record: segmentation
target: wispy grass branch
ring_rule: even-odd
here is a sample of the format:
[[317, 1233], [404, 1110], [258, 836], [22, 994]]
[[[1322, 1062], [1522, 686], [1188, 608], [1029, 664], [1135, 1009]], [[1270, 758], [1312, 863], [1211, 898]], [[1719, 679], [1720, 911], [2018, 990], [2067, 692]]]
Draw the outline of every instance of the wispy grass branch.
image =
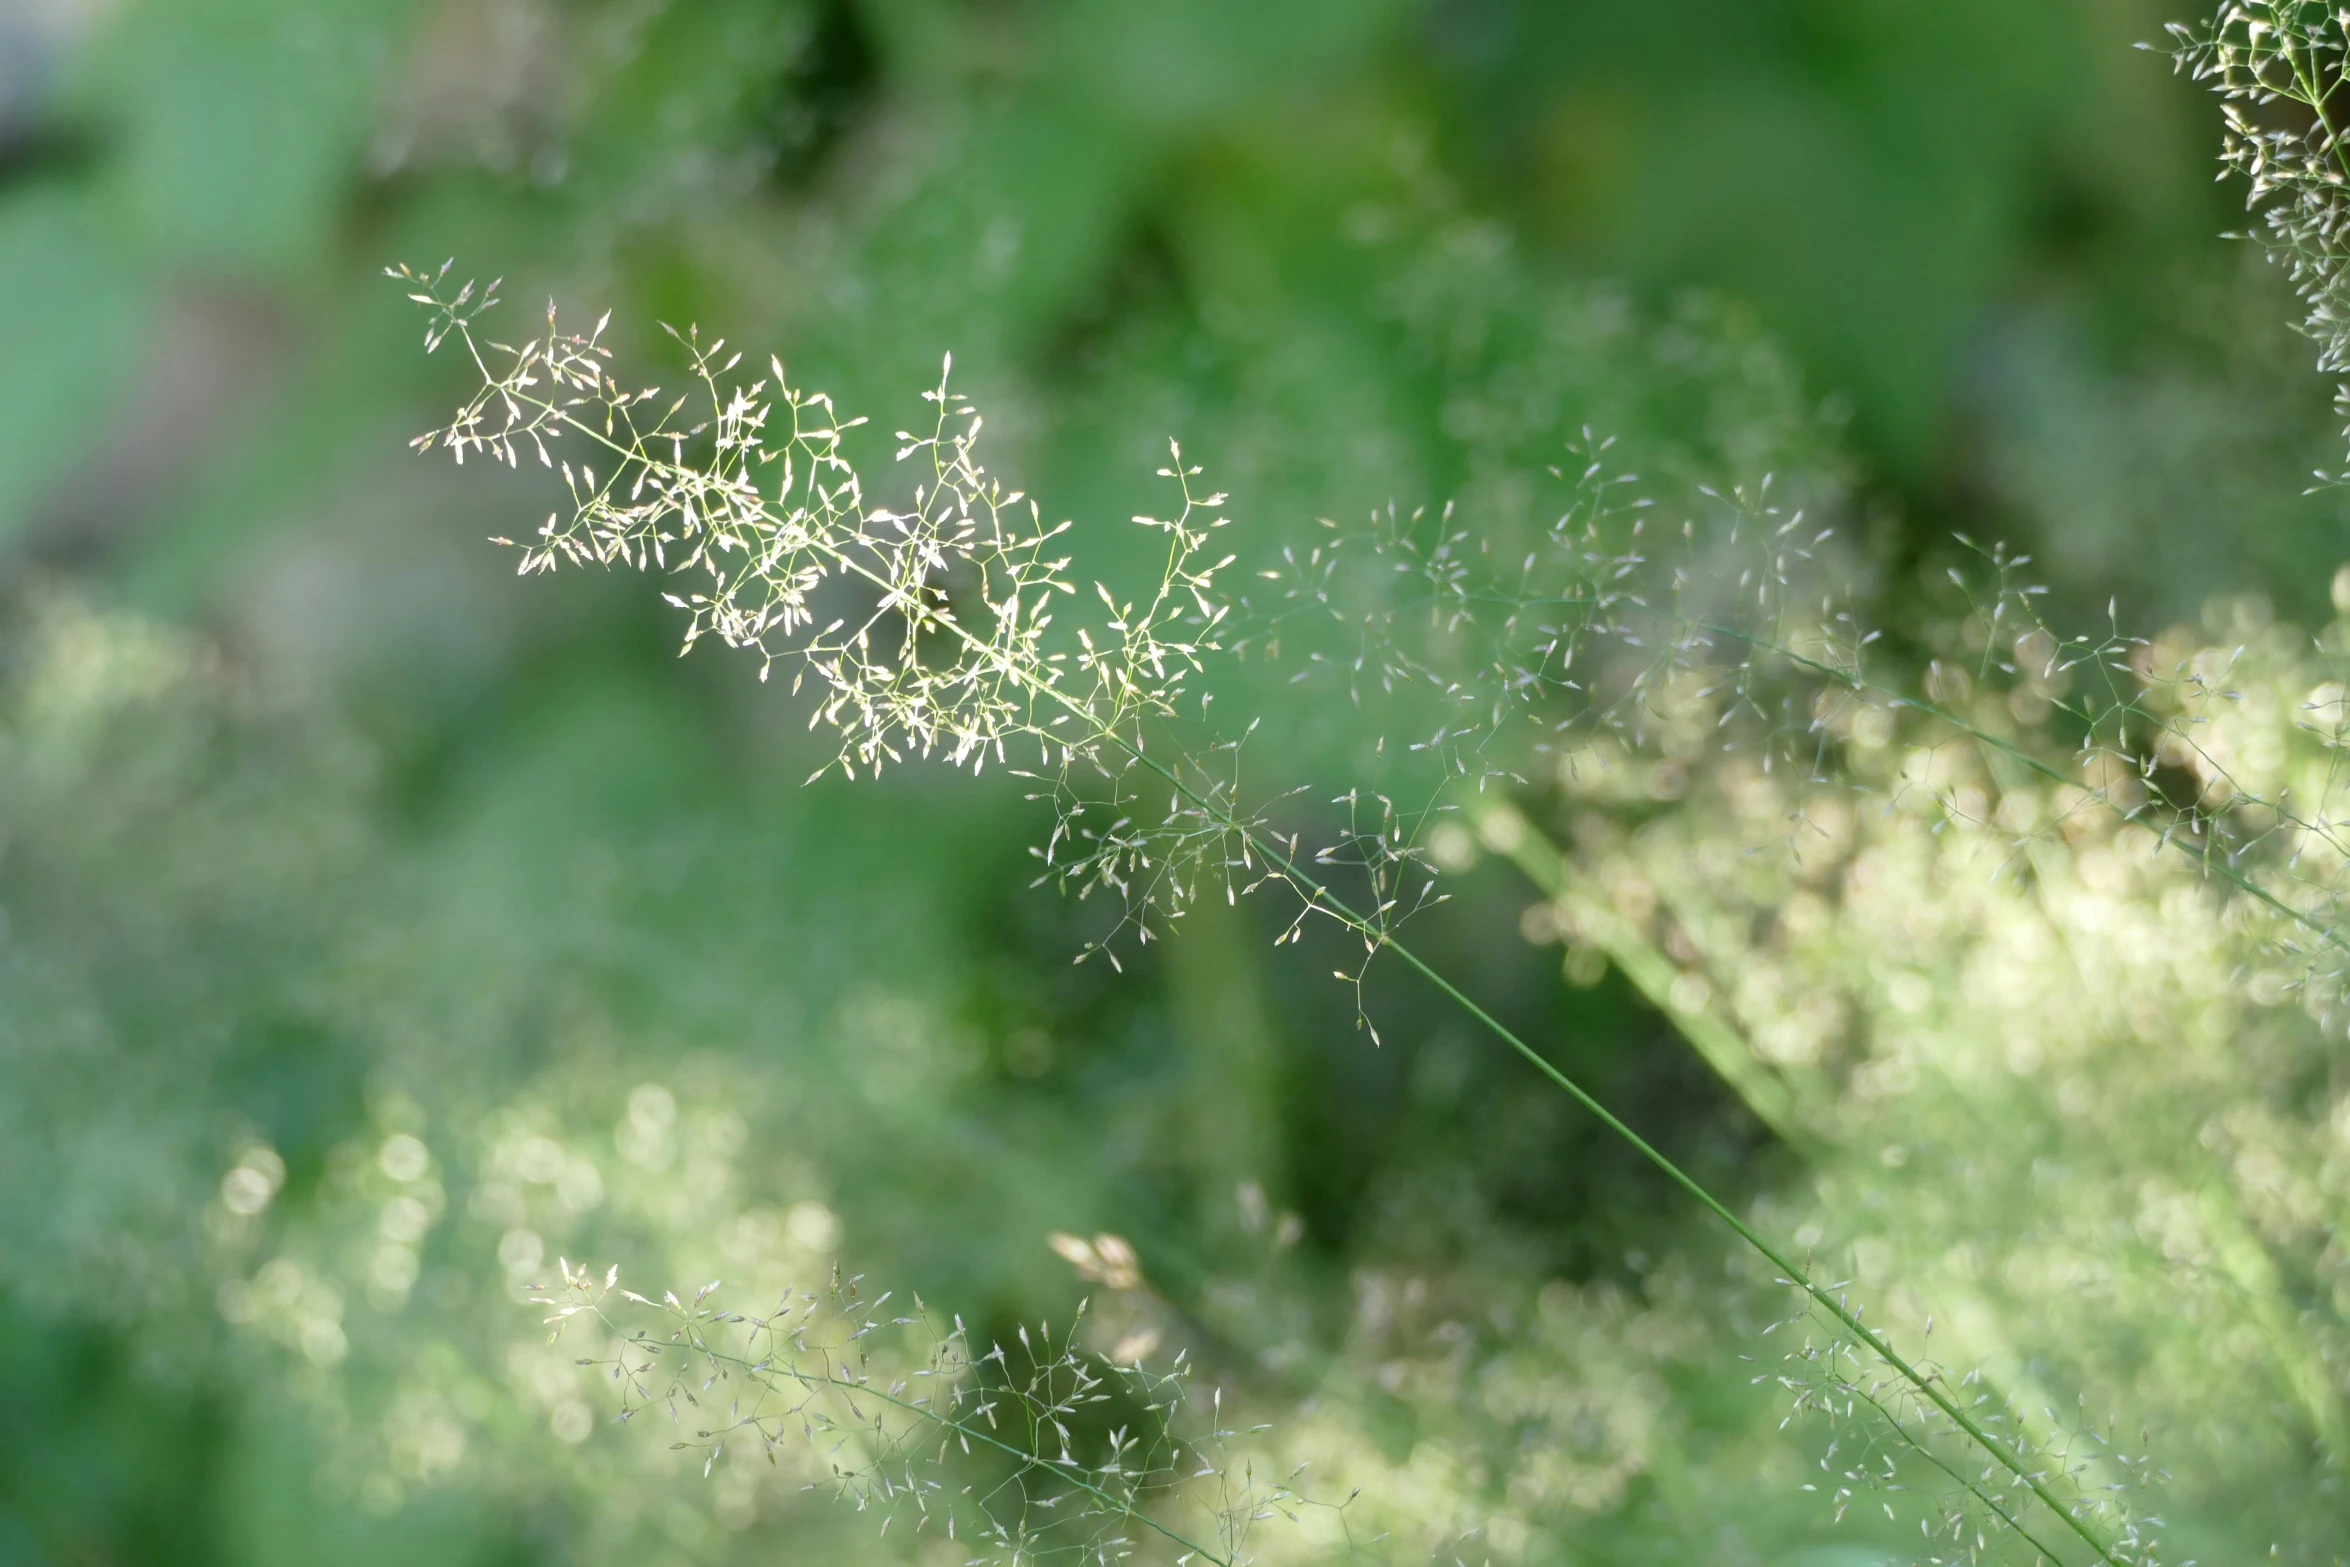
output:
[[[565, 1261], [549, 1322], [558, 1338], [587, 1322], [602, 1329], [609, 1349], [579, 1361], [608, 1375], [621, 1391], [620, 1423], [650, 1410], [666, 1413], [682, 1434], [674, 1447], [701, 1453], [706, 1475], [731, 1444], [781, 1465], [789, 1448], [793, 1467], [891, 1527], [902, 1518], [1005, 1567], [1067, 1560], [1108, 1564], [1134, 1555], [1136, 1528], [1180, 1551], [1175, 1566], [1241, 1567], [1254, 1525], [1308, 1505], [1290, 1481], [1266, 1482], [1230, 1446], [1245, 1433], [1223, 1428], [1220, 1391], [1200, 1409], [1184, 1359], [1164, 1373], [1108, 1365], [1078, 1349], [1076, 1321], [1057, 1339], [1047, 1326], [978, 1352], [959, 1317], [943, 1328], [917, 1298], [910, 1313], [886, 1314], [891, 1295], [861, 1299], [860, 1280], [835, 1278], [823, 1291], [785, 1292], [771, 1315], [745, 1315], [714, 1304], [715, 1281], [686, 1301], [668, 1292], [658, 1301], [619, 1286], [617, 1267], [600, 1278]], [[1184, 1508], [1204, 1514], [1212, 1542], [1161, 1515]]]

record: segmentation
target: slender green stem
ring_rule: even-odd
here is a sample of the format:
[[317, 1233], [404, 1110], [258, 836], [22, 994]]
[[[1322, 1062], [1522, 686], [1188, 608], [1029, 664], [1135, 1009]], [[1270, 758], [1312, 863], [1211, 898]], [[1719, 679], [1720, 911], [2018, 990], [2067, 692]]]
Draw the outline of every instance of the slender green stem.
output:
[[[1732, 1230], [1744, 1242], [1780, 1270], [1786, 1281], [1796, 1286], [1931, 1402], [1948, 1419], [2018, 1479], [2106, 1563], [2119, 1567], [2104, 1542], [2049, 1491], [2017, 1454], [1986, 1431], [1941, 1390], [1938, 1376], [1928, 1376], [1899, 1354], [1836, 1295], [1821, 1286], [1678, 1165], [1613, 1114], [1604, 1105], [1413, 952], [1390, 938], [1384, 945], [1591, 1113]], [[1970, 1492], [2005, 1517], [2005, 1512], [1973, 1483], [1960, 1479]], [[2018, 1533], [2052, 1559], [2055, 1553], [2016, 1523]]]
[[1903, 1421], [1869, 1390], [1849, 1384], [1854, 1395], [1877, 1410], [1908, 1447], [1976, 1498], [2018, 1535], [2051, 1560], [2057, 1560], [2055, 1553], [2032, 1533], [2000, 1500], [1984, 1492], [1979, 1485], [1954, 1468], [1948, 1461], [1916, 1438]]

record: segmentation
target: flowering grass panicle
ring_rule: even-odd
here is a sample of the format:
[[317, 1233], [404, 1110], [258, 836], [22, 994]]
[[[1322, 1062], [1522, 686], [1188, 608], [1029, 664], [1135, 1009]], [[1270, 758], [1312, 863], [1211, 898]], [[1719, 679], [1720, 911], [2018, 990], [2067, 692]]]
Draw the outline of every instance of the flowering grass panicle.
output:
[[[2311, 0], [2227, 0], [2206, 21], [2168, 24], [2174, 67], [2218, 94], [2223, 117], [2221, 175], [2237, 174], [2248, 180], [2247, 206], [2261, 217], [2258, 239], [2271, 259], [2285, 267], [2306, 309], [2299, 329], [2319, 346], [2318, 368], [2329, 375], [2350, 375], [2350, 156], [2341, 102], [2350, 52], [2350, 9]], [[2337, 407], [2350, 418], [2350, 384], [2337, 395]], [[2340, 482], [2343, 476], [2319, 472], [2320, 483]]]
[[[1119, 900], [1122, 929], [1149, 940], [1154, 922], [1176, 918], [1205, 877], [1258, 879], [1267, 871], [1235, 828], [1237, 745], [1150, 750], [1149, 729], [1178, 718], [1203, 655], [1216, 651], [1225, 614], [1215, 579], [1234, 557], [1209, 558], [1223, 495], [1199, 492], [1178, 448], [1163, 470], [1182, 503], [1170, 518], [1134, 518], [1167, 541], [1162, 574], [1146, 596], [1122, 598], [1097, 580], [1085, 594], [1053, 548], [1071, 524], [1044, 525], [1037, 503], [988, 476], [976, 455], [983, 420], [945, 379], [924, 395], [934, 416], [927, 432], [899, 432], [898, 460], [917, 466], [911, 499], [898, 509], [875, 504], [840, 447], [844, 424], [826, 396], [793, 391], [772, 357], [767, 379], [730, 381], [743, 356], [673, 331], [689, 357], [694, 393], [663, 402], [657, 389], [628, 390], [610, 373], [605, 318], [586, 336], [561, 331], [551, 305], [545, 335], [515, 348], [476, 334], [496, 289], [444, 291], [447, 265], [434, 274], [394, 269], [432, 313], [428, 348], [455, 337], [473, 359], [481, 384], [449, 422], [414, 444], [518, 465], [525, 453], [561, 473], [571, 500], [522, 548], [521, 573], [615, 564], [682, 574], [699, 585], [665, 596], [689, 616], [684, 649], [706, 636], [758, 654], [763, 680], [780, 662], [819, 693], [809, 723], [838, 735], [833, 766], [852, 777], [919, 755], [982, 771], [992, 759], [1040, 782], [1058, 817], [1040, 852], [1049, 879]], [[1099, 612], [1057, 625], [1066, 600]]]
[[618, 1385], [621, 1423], [649, 1411], [666, 1416], [679, 1435], [674, 1447], [701, 1453], [706, 1476], [727, 1453], [797, 1466], [822, 1477], [810, 1482], [879, 1517], [880, 1529], [939, 1534], [974, 1563], [1099, 1563], [1140, 1559], [1241, 1567], [1257, 1525], [1307, 1506], [1291, 1475], [1270, 1481], [1233, 1447], [1246, 1433], [1224, 1428], [1221, 1391], [1197, 1397], [1183, 1356], [1164, 1372], [1111, 1364], [1080, 1349], [1075, 1321], [1057, 1338], [1046, 1324], [979, 1352], [959, 1317], [944, 1328], [920, 1302], [892, 1313], [890, 1292], [865, 1300], [860, 1279], [835, 1276], [822, 1291], [785, 1292], [770, 1315], [746, 1315], [714, 1305], [715, 1281], [685, 1300], [667, 1291], [658, 1302], [620, 1286], [616, 1267], [600, 1278], [565, 1261], [550, 1323], [558, 1338], [591, 1323], [603, 1336], [602, 1350], [580, 1359]]

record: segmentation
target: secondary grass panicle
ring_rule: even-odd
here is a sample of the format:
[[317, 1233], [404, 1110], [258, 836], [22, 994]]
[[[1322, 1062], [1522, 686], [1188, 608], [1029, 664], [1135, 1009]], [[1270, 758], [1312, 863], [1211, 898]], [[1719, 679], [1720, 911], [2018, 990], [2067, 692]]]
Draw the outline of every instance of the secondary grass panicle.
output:
[[685, 1300], [668, 1291], [657, 1301], [619, 1286], [617, 1267], [601, 1277], [565, 1261], [550, 1323], [557, 1338], [592, 1323], [603, 1345], [578, 1363], [605, 1372], [620, 1392], [620, 1423], [651, 1411], [679, 1432], [674, 1448], [702, 1453], [705, 1476], [727, 1451], [822, 1475], [814, 1484], [877, 1516], [883, 1535], [895, 1528], [941, 1536], [971, 1564], [1113, 1563], [1137, 1558], [1241, 1567], [1257, 1525], [1307, 1506], [1291, 1475], [1269, 1480], [1232, 1447], [1246, 1433], [1224, 1428], [1221, 1392], [1198, 1396], [1184, 1356], [1163, 1372], [1111, 1364], [1080, 1349], [1074, 1320], [1057, 1339], [1047, 1324], [980, 1352], [959, 1317], [945, 1327], [919, 1301], [893, 1312], [890, 1292], [866, 1300], [859, 1279], [834, 1276], [821, 1291], [785, 1291], [770, 1315], [743, 1314], [715, 1304], [716, 1280]]
[[[2285, 267], [2306, 308], [2299, 328], [2318, 345], [2318, 367], [2324, 374], [2350, 375], [2350, 157], [2341, 102], [2350, 55], [2350, 10], [2309, 0], [2230, 0], [2201, 23], [2168, 23], [2174, 66], [2219, 95], [2223, 119], [2221, 169], [2248, 180], [2247, 206], [2261, 217], [2258, 239], [2271, 259]], [[2337, 407], [2350, 418], [2350, 382], [2337, 394]], [[2341, 482], [2344, 475], [2320, 473], [2321, 483]]]
[[[729, 381], [741, 358], [685, 332], [696, 405], [620, 385], [601, 336], [562, 333], [550, 308], [546, 335], [515, 349], [480, 338], [473, 327], [496, 291], [447, 290], [441, 273], [394, 270], [432, 315], [426, 345], [461, 340], [482, 379], [451, 422], [415, 443], [518, 465], [525, 451], [564, 476], [572, 501], [520, 547], [525, 574], [567, 564], [623, 565], [688, 577], [686, 646], [709, 634], [817, 683], [811, 722], [839, 736], [834, 765], [853, 776], [919, 754], [980, 770], [992, 759], [1041, 782], [1056, 819], [1039, 853], [1049, 880], [1116, 899], [1118, 926], [1088, 949], [1105, 952], [1123, 931], [1147, 940], [1204, 891], [1283, 887], [1299, 902], [1282, 942], [1323, 916], [1361, 938], [1356, 993], [1373, 958], [1391, 957], [1426, 980], [1724, 1223], [1835, 1330], [1833, 1367], [1865, 1359], [1931, 1419], [1908, 1418], [1841, 1370], [1829, 1384], [1847, 1417], [1873, 1411], [1949, 1480], [1948, 1527], [1979, 1542], [2015, 1541], [2046, 1558], [2151, 1563], [2150, 1538], [2102, 1487], [1987, 1425], [1938, 1371], [1899, 1354], [1836, 1287], [1826, 1286], [1398, 938], [1398, 923], [1426, 902], [1435, 842], [1461, 790], [1519, 781], [1514, 748], [1653, 747], [1681, 768], [1724, 746], [1829, 763], [1830, 713], [1871, 686], [1860, 661], [1873, 639], [1809, 567], [1834, 534], [1772, 504], [1767, 482], [1714, 495], [1703, 537], [1693, 516], [1660, 552], [1644, 506], [1587, 441], [1566, 514], [1510, 568], [1449, 514], [1386, 525], [1353, 548], [1345, 535], [1269, 571], [1276, 599], [1260, 609], [1221, 598], [1218, 575], [1234, 557], [1208, 558], [1223, 496], [1197, 493], [1179, 450], [1165, 471], [1183, 500], [1173, 519], [1135, 518], [1168, 541], [1157, 588], [1137, 598], [1080, 589], [1034, 502], [1001, 488], [976, 461], [979, 416], [941, 379], [929, 433], [901, 433], [898, 461], [916, 463], [911, 504], [879, 507], [840, 448], [841, 423], [827, 398], [790, 390], [774, 360], [767, 380]], [[1307, 628], [1337, 629], [1353, 646], [1305, 652], [1309, 668], [1343, 672], [1359, 702], [1376, 690], [1402, 705], [1364, 718], [1376, 766], [1393, 765], [1417, 792], [1349, 786], [1346, 825], [1309, 850], [1242, 795], [1239, 738], [1221, 738], [1188, 683], [1210, 654], [1312, 642]], [[1399, 726], [1432, 693], [1433, 727]]]
[[[2144, 1452], [2134, 1454], [2117, 1443], [2113, 1420], [2100, 1427], [2078, 1409], [2069, 1419], [2052, 1409], [2033, 1411], [1987, 1388], [1980, 1370], [1956, 1371], [1920, 1354], [1910, 1361], [1925, 1383], [1894, 1373], [1876, 1347], [1855, 1334], [1841, 1315], [1825, 1312], [1811, 1291], [1798, 1289], [1793, 1315], [1764, 1330], [1797, 1341], [1754, 1381], [1775, 1383], [1789, 1398], [1783, 1427], [1806, 1418], [1825, 1418], [1836, 1430], [1805, 1489], [1826, 1494], [1838, 1522], [1862, 1497], [1873, 1498], [1893, 1520], [1895, 1495], [1925, 1499], [1918, 1525], [1929, 1563], [1996, 1561], [2006, 1545], [2021, 1542], [2039, 1559], [2064, 1560], [2035, 1532], [2034, 1515], [2050, 1494], [2065, 1496], [2068, 1517], [2090, 1526], [2107, 1561], [2153, 1563], [2162, 1519], [2144, 1507], [2170, 1479]], [[1987, 1441], [2000, 1444], [2020, 1465], [1982, 1461]], [[1944, 1389], [1944, 1401], [1923, 1396], [1926, 1385]], [[1826, 1286], [1843, 1302], [1847, 1284]]]

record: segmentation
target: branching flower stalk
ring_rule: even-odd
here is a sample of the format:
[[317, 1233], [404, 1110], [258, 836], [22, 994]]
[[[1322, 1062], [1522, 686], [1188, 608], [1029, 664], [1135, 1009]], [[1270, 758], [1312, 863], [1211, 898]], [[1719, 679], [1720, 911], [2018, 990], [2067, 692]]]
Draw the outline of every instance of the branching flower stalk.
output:
[[[2318, 344], [2320, 373], [2350, 376], [2350, 146], [2346, 146], [2343, 95], [2350, 55], [2350, 9], [2316, 0], [2228, 0], [2206, 22], [2168, 24], [2174, 66], [2220, 96], [2223, 117], [2222, 176], [2237, 174], [2248, 180], [2248, 207], [2261, 215], [2259, 239], [2271, 259], [2285, 267], [2306, 308], [2299, 330]], [[2350, 419], [2350, 382], [2337, 394], [2337, 408]], [[2341, 483], [2344, 475], [2318, 472], [2320, 483]]]
[[[889, 1294], [863, 1299], [860, 1279], [835, 1277], [822, 1291], [785, 1291], [771, 1315], [746, 1315], [715, 1304], [716, 1280], [685, 1301], [669, 1291], [656, 1301], [564, 1260], [549, 1322], [556, 1337], [600, 1328], [604, 1349], [578, 1361], [607, 1375], [622, 1394], [621, 1422], [658, 1410], [682, 1433], [672, 1447], [702, 1454], [705, 1476], [731, 1444], [820, 1477], [811, 1482], [894, 1524], [942, 1535], [983, 1563], [1116, 1562], [1134, 1556], [1137, 1528], [1179, 1550], [1175, 1566], [1239, 1567], [1255, 1525], [1308, 1505], [1289, 1477], [1268, 1483], [1230, 1445], [1246, 1433], [1224, 1428], [1221, 1392], [1198, 1399], [1184, 1358], [1164, 1373], [1105, 1364], [1078, 1350], [1076, 1321], [1057, 1340], [1047, 1325], [979, 1353], [959, 1317], [945, 1327], [919, 1302], [892, 1315]], [[1214, 1540], [1202, 1540], [1160, 1516], [1183, 1503], [1204, 1514]], [[956, 1486], [944, 1466], [951, 1454], [991, 1478]], [[1120, 1425], [1099, 1430], [1105, 1404]]]
[[[1092, 625], [1056, 626], [1056, 600], [1084, 600], [1034, 502], [988, 476], [974, 455], [981, 420], [942, 377], [928, 434], [900, 433], [899, 459], [925, 459], [910, 509], [869, 505], [829, 399], [790, 390], [779, 363], [748, 386], [727, 381], [742, 356], [680, 333], [707, 417], [614, 380], [602, 332], [564, 334], [550, 309], [546, 334], [516, 349], [476, 335], [496, 288], [447, 290], [440, 272], [395, 271], [431, 315], [428, 348], [456, 336], [482, 379], [452, 421], [414, 444], [518, 465], [526, 453], [562, 475], [571, 498], [522, 549], [521, 573], [613, 563], [698, 577], [698, 590], [666, 595], [690, 617], [685, 646], [708, 634], [817, 685], [811, 722], [840, 736], [833, 766], [850, 777], [919, 755], [982, 771], [990, 760], [1036, 782], [1056, 811], [1040, 879], [1114, 900], [1117, 925], [1079, 955], [1105, 954], [1125, 931], [1146, 942], [1219, 885], [1229, 901], [1272, 881], [1298, 899], [1284, 943], [1320, 914], [1361, 939], [1362, 967], [1337, 975], [1358, 988], [1372, 959], [1391, 953], [1625, 1141], [1764, 1260], [1846, 1340], [1883, 1365], [1899, 1399], [1935, 1415], [1986, 1462], [1980, 1478], [1935, 1460], [1986, 1518], [2052, 1560], [2063, 1560], [2019, 1503], [2026, 1496], [2107, 1567], [2152, 1561], [2150, 1544], [2128, 1518], [2108, 1534], [2112, 1503], [2076, 1488], [2079, 1474], [1995, 1433], [1931, 1365], [1901, 1355], [1833, 1283], [1825, 1285], [1399, 939], [1396, 926], [1430, 898], [1421, 833], [1448, 788], [1513, 776], [1496, 740], [1562, 691], [1587, 694], [1585, 719], [1640, 735], [1674, 719], [1723, 630], [1701, 612], [1707, 580], [1678, 568], [1660, 585], [1640, 540], [1644, 522], [1592, 449], [1569, 509], [1507, 587], [1485, 582], [1458, 530], [1421, 549], [1408, 526], [1391, 530], [1381, 569], [1434, 584], [1429, 655], [1405, 654], [1395, 611], [1347, 611], [1334, 552], [1269, 572], [1286, 594], [1273, 614], [1235, 628], [1217, 578], [1235, 557], [1208, 558], [1224, 496], [1198, 493], [1178, 448], [1164, 474], [1180, 488], [1174, 517], [1134, 519], [1167, 539], [1157, 588], [1134, 600], [1093, 585], [1104, 615]], [[1438, 692], [1443, 716], [1430, 739], [1399, 749], [1437, 766], [1428, 806], [1411, 813], [1380, 796], [1381, 822], [1311, 852], [1242, 800], [1239, 741], [1188, 742], [1179, 725], [1204, 726], [1210, 697], [1189, 688], [1208, 654], [1277, 643], [1289, 618], [1324, 611], [1361, 633], [1361, 646], [1332, 666]], [[1831, 611], [1803, 620], [1793, 572], [1824, 538], [1743, 494], [1731, 498], [1767, 553], [1731, 590], [1759, 607], [1769, 635], [1740, 634], [1852, 689], [1864, 636]], [[1743, 661], [1696, 697], [1771, 720], [1757, 668]], [[1643, 661], [1611, 694], [1585, 645], [1605, 637]], [[1842, 1374], [1823, 1385], [1885, 1411], [1903, 1441], [1919, 1441], [1878, 1390]], [[1370, 896], [1345, 897], [1330, 884], [1333, 866], [1360, 874]], [[1465, 641], [1479, 650], [1468, 674], [1444, 674]], [[592, 461], [557, 456], [564, 439], [589, 446]]]

